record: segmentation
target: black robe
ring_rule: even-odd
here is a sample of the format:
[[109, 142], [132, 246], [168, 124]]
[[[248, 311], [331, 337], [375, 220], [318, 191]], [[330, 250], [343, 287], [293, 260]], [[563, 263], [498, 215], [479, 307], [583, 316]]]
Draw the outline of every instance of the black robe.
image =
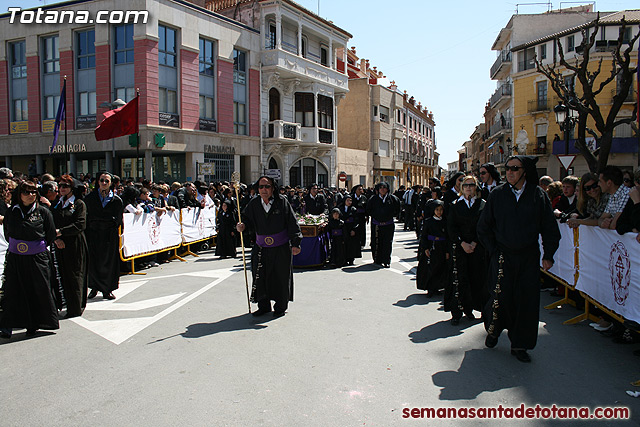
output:
[[274, 235], [283, 231], [287, 231], [289, 238], [289, 243], [280, 246], [269, 248], [263, 248], [254, 243], [251, 258], [251, 265], [253, 280], [251, 300], [258, 303], [259, 308], [270, 309], [270, 301], [275, 300], [274, 309], [278, 312], [283, 312], [287, 309], [289, 301], [293, 301], [293, 279], [291, 247], [299, 247], [302, 240], [302, 234], [294, 213], [286, 197], [275, 195], [269, 213], [265, 212], [260, 197], [253, 198], [249, 203], [242, 214], [242, 218], [247, 228], [259, 235]]
[[[431, 295], [446, 287], [448, 276], [448, 272], [446, 256], [447, 252], [446, 230], [446, 223], [444, 219], [437, 220], [432, 215], [423, 222], [422, 233], [419, 246], [418, 261], [418, 267], [416, 275], [416, 285], [418, 289], [425, 290]], [[425, 250], [429, 250], [429, 256], [426, 255]]]
[[[352, 263], [355, 258], [362, 258], [359, 231], [360, 225], [357, 221], [357, 210], [353, 205], [349, 207], [342, 206], [341, 211], [341, 218], [344, 222], [345, 257], [348, 263]], [[354, 236], [350, 235], [352, 231], [356, 234]]]
[[238, 221], [236, 213], [230, 207], [226, 213], [221, 208], [216, 218], [217, 233], [216, 240], [216, 246], [215, 255], [226, 257], [236, 257], [236, 239], [235, 235], [238, 234], [236, 230], [236, 225]]
[[341, 267], [345, 265], [346, 261], [345, 252], [345, 225], [343, 220], [330, 218], [328, 222], [327, 229], [329, 233], [331, 241], [331, 247], [330, 260], [331, 264], [337, 267]]
[[97, 189], [85, 197], [84, 201], [87, 209], [87, 227], [85, 233], [88, 245], [89, 261], [88, 276], [89, 280], [88, 287], [107, 294], [118, 288], [119, 278], [119, 228], [123, 222], [123, 203], [119, 196], [114, 194], [112, 199], [103, 207]]
[[[461, 318], [462, 312], [470, 313], [474, 310], [482, 311], [489, 297], [486, 279], [486, 250], [479, 242], [477, 234], [477, 224], [480, 216], [485, 206], [485, 201], [481, 199], [476, 199], [470, 209], [464, 200], [459, 200], [450, 207], [447, 222], [447, 228], [451, 252], [452, 269], [451, 278], [445, 287], [444, 310], [452, 313], [453, 318]], [[461, 245], [462, 242], [469, 243], [476, 242], [477, 246], [471, 254], [466, 253]]]
[[[488, 282], [491, 295], [483, 313], [486, 329], [492, 336], [499, 336], [502, 330], [507, 329], [512, 348], [523, 349], [532, 349], [536, 346], [539, 316], [540, 292], [540, 259], [539, 236], [542, 235], [543, 259], [553, 261], [553, 257], [559, 245], [560, 233], [547, 194], [534, 183], [525, 183], [525, 189], [518, 202], [509, 184], [504, 184], [492, 191], [478, 222], [477, 231], [480, 242], [487, 250], [490, 257], [488, 275]], [[497, 287], [499, 269], [504, 273], [499, 282], [499, 293]]]
[[[388, 193], [384, 201], [378, 194], [370, 198], [367, 204], [367, 214], [372, 218], [371, 225], [371, 247], [374, 263], [379, 264], [390, 264], [391, 260], [392, 245], [395, 228], [394, 217], [398, 214], [400, 207], [400, 203], [396, 196]], [[386, 225], [375, 224], [374, 222], [383, 223], [391, 222]]]
[[368, 216], [366, 208], [368, 200], [366, 196], [362, 195], [358, 200], [356, 196], [357, 195], [353, 195], [353, 205], [356, 209], [356, 222], [358, 226], [356, 230], [356, 234], [358, 238], [361, 248], [365, 246], [366, 242], [366, 224], [368, 221]]
[[[51, 275], [51, 253], [46, 250], [32, 255], [22, 255], [7, 251], [5, 261], [3, 288], [3, 296], [1, 301], [0, 322], [0, 328], [24, 328], [34, 331], [38, 329], [54, 330], [59, 328], [58, 315], [57, 309], [50, 283]], [[52, 215], [48, 208], [38, 205], [33, 210], [23, 215], [21, 208], [16, 205], [6, 212], [3, 223], [5, 237], [8, 242], [10, 238], [28, 241], [45, 241], [49, 247], [57, 235]]]
[[88, 249], [85, 236], [86, 220], [86, 206], [82, 200], [77, 199], [63, 208], [64, 202], [61, 201], [51, 208], [56, 228], [61, 231], [61, 239], [66, 246], [61, 250], [54, 246], [54, 254], [59, 275], [61, 276], [62, 286], [67, 308], [67, 317], [73, 317], [80, 316], [86, 306], [87, 296], [87, 283]]
[[310, 194], [304, 195], [305, 211], [307, 214], [318, 215], [325, 213], [328, 207], [327, 202], [324, 196], [318, 193], [316, 197], [312, 198]]

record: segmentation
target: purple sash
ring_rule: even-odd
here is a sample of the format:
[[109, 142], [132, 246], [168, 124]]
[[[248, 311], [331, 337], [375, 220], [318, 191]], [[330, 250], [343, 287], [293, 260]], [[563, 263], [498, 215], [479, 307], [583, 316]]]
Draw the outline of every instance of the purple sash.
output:
[[47, 246], [45, 240], [37, 241], [28, 241], [16, 239], [9, 237], [9, 244], [8, 248], [9, 252], [20, 255], [34, 255], [43, 252], [47, 250]]
[[366, 212], [366, 209], [364, 208], [357, 208], [357, 213], [360, 213], [361, 214]]
[[355, 219], [354, 217], [350, 217], [343, 222], [348, 223], [352, 223], [356, 220]]
[[334, 236], [342, 236], [343, 234], [343, 230], [341, 229], [332, 229], [331, 231], [331, 235]]
[[285, 230], [273, 235], [262, 235], [256, 234], [256, 244], [263, 248], [269, 248], [281, 246], [289, 242], [289, 236], [287, 230]]
[[430, 241], [443, 241], [447, 239], [445, 237], [441, 237], [430, 235], [428, 235], [427, 238]]
[[371, 218], [373, 219], [371, 220], [374, 225], [383, 226], [390, 225], [394, 223], [394, 220], [392, 219], [388, 221], [384, 222], [380, 222], [375, 219]]

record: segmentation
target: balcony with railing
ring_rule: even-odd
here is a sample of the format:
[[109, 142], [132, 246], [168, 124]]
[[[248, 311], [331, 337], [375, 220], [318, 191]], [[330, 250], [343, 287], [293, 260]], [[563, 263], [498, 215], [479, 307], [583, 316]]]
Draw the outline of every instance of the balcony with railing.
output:
[[271, 138], [281, 140], [290, 140], [300, 142], [302, 141], [301, 136], [301, 125], [297, 123], [292, 123], [286, 122], [282, 120], [277, 120], [275, 121], [267, 122], [267, 128], [266, 132], [267, 138]]
[[492, 108], [498, 104], [501, 100], [505, 100], [510, 98], [512, 94], [512, 84], [504, 84], [498, 88], [490, 98], [490, 107]]
[[490, 78], [498, 80], [506, 76], [509, 72], [511, 64], [512, 58], [511, 51], [505, 51], [501, 51], [496, 60], [492, 66], [490, 72]]
[[549, 99], [547, 98], [543, 98], [545, 99], [539, 99], [529, 100], [528, 103], [528, 112], [531, 113], [543, 112], [547, 112], [551, 110], [550, 105]]
[[[638, 98], [636, 90], [634, 90], [632, 86], [624, 100], [624, 103], [634, 103], [636, 102]], [[611, 94], [612, 103], [614, 97], [619, 94], [619, 89], [612, 89]]]
[[500, 120], [492, 125], [490, 128], [490, 133], [491, 137], [492, 137], [501, 132], [511, 130], [511, 119], [503, 119], [505, 120]]

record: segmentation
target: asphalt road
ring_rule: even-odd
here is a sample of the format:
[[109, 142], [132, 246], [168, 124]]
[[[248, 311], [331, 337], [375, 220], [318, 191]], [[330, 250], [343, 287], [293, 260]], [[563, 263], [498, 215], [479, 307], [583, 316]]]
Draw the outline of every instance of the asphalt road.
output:
[[[415, 287], [414, 273], [416, 244], [414, 234], [402, 231], [398, 225], [390, 270], [372, 266], [369, 252], [351, 268], [295, 271], [295, 299], [284, 318], [248, 316], [241, 258], [219, 260], [210, 252], [146, 271], [146, 276], [123, 276], [115, 301], [92, 300], [82, 319], [62, 320], [60, 330], [26, 339], [23, 331], [15, 331], [12, 340], [0, 342], [0, 425], [7, 426], [223, 426], [301, 426], [412, 425], [433, 423], [433, 420], [404, 418], [412, 408], [463, 408], [536, 406], [629, 407], [632, 421], [600, 421], [598, 425], [638, 424], [640, 400], [629, 397], [624, 391], [636, 389], [629, 383], [640, 378], [639, 359], [631, 353], [639, 346], [615, 344], [585, 324], [566, 326], [561, 323], [579, 313], [573, 306], [551, 311], [542, 309], [538, 345], [531, 353], [534, 362], [525, 365], [510, 355], [506, 333], [495, 349], [485, 349], [483, 325], [463, 319], [459, 326], [451, 326], [438, 300], [428, 300]], [[523, 425], [555, 425], [557, 420], [518, 421]], [[460, 419], [440, 419], [436, 425], [460, 425]], [[472, 425], [495, 425], [497, 420], [475, 420]], [[544, 292], [542, 305], [554, 299]], [[502, 420], [497, 424], [512, 425], [514, 420]]]

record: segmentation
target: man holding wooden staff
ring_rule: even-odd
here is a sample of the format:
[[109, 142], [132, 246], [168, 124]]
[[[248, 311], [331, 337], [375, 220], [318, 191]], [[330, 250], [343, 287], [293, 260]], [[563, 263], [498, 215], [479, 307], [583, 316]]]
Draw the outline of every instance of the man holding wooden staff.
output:
[[254, 186], [260, 196], [250, 200], [242, 215], [243, 222], [237, 224], [237, 231], [242, 232], [246, 229], [252, 229], [256, 234], [256, 241], [252, 250], [251, 265], [253, 280], [251, 301], [258, 304], [258, 310], [252, 314], [259, 317], [272, 311], [271, 300], [275, 301], [274, 308], [274, 317], [280, 317], [285, 314], [289, 301], [293, 301], [293, 281], [292, 256], [300, 253], [300, 244], [302, 240], [302, 234], [293, 210], [286, 197], [279, 194], [275, 181], [271, 178], [262, 175]]

